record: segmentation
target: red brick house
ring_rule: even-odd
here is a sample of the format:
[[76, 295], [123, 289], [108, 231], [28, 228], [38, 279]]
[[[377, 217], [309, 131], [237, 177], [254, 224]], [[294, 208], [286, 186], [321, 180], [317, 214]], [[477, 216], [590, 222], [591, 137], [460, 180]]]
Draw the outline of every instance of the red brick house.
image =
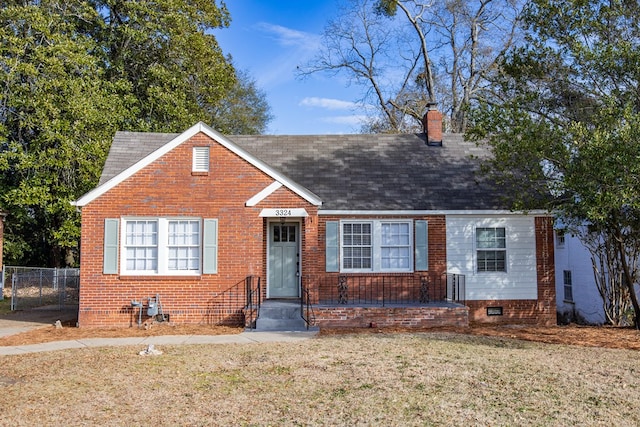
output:
[[201, 122], [180, 134], [117, 132], [98, 186], [75, 202], [82, 212], [81, 275], [79, 322], [80, 327], [129, 326], [148, 315], [134, 305], [158, 294], [164, 311], [174, 323], [246, 322], [247, 292], [258, 289], [262, 300], [291, 300], [310, 304], [312, 321], [322, 327], [386, 325], [429, 326], [475, 322], [556, 323], [552, 217], [543, 212], [516, 213], [507, 209], [500, 189], [477, 173], [479, 161], [488, 155], [484, 149], [457, 136], [434, 131], [427, 135], [223, 136]]

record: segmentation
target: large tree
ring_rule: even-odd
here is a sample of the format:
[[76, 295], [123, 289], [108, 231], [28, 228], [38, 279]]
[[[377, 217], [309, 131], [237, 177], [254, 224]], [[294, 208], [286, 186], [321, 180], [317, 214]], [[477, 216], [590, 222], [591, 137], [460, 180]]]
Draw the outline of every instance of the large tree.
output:
[[[9, 213], [6, 223], [5, 262], [26, 265], [51, 266], [73, 265], [77, 263], [80, 217], [70, 203], [96, 185], [115, 130], [179, 132], [201, 120], [228, 132], [260, 133], [270, 118], [264, 96], [246, 75], [237, 76], [230, 58], [224, 56], [210, 30], [228, 25], [230, 18], [224, 4], [209, 0], [101, 1], [79, 0], [4, 1], [0, 15], [0, 207]], [[239, 110], [227, 106], [251, 103], [252, 109]]]
[[635, 313], [636, 326], [640, 326], [640, 310], [636, 293], [639, 274], [637, 262], [640, 242], [640, 6], [637, 1], [615, 0], [534, 0], [528, 5], [524, 18], [528, 31], [528, 45], [512, 51], [501, 69], [500, 91], [474, 113], [473, 137], [487, 140], [495, 153], [495, 159], [489, 167], [518, 197], [517, 207], [524, 208], [545, 206], [561, 215], [568, 226], [576, 231], [587, 229], [591, 247], [600, 248], [593, 260], [607, 260], [593, 263], [596, 270], [606, 267], [607, 271], [596, 271], [596, 279], [607, 277], [617, 281], [618, 290], [627, 295]]
[[236, 83], [234, 68], [224, 55], [211, 31], [215, 28], [227, 26], [231, 19], [224, 5], [210, 0], [94, 0], [94, 6], [102, 19], [100, 28], [94, 36], [103, 50], [108, 79], [113, 80], [123, 80], [131, 83], [131, 94], [135, 101], [126, 128], [130, 130], [176, 132], [183, 130], [200, 120], [211, 124], [213, 116], [210, 112]]
[[65, 259], [73, 264], [72, 249], [76, 248], [79, 231], [78, 216], [69, 202], [85, 191], [97, 180], [113, 129], [120, 124], [126, 110], [128, 86], [126, 82], [110, 82], [105, 79], [101, 61], [90, 53], [99, 48], [88, 32], [87, 23], [96, 23], [97, 13], [85, 3], [66, 3], [41, 1], [37, 3], [13, 2], [0, 10], [0, 158], [0, 202], [9, 215], [6, 224], [6, 263], [19, 262], [31, 265], [64, 265]]
[[323, 46], [318, 55], [303, 69], [303, 73], [326, 72], [345, 75], [350, 82], [363, 87], [362, 104], [376, 105], [376, 113], [366, 131], [406, 132], [418, 130], [428, 103], [436, 103], [446, 115], [449, 129], [456, 132], [464, 130], [467, 122], [466, 111], [473, 102], [482, 98], [488, 90], [487, 83], [506, 50], [516, 43], [518, 32], [517, 17], [521, 2], [517, 0], [477, 0], [472, 1], [450, 0], [436, 2], [421, 0], [352, 0], [339, 16], [328, 24], [323, 35]]

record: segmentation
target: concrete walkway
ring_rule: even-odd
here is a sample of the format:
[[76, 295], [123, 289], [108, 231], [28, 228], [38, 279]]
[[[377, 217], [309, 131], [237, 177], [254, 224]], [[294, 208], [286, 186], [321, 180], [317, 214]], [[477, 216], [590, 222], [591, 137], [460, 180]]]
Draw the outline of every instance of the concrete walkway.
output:
[[[179, 335], [115, 338], [85, 338], [76, 340], [62, 341], [16, 346], [0, 346], [0, 355], [13, 355], [79, 348], [113, 346], [141, 346], [141, 350], [151, 344], [155, 346], [162, 345], [222, 344], [241, 344], [275, 342], [293, 342], [312, 338], [318, 333], [317, 331], [283, 332], [272, 331], [266, 332], [252, 332], [229, 335]], [[64, 311], [54, 310], [34, 310], [13, 313], [0, 317], [0, 337], [12, 335], [48, 325], [53, 325], [56, 320], [67, 321], [77, 317], [77, 309]]]
[[242, 344], [276, 342], [294, 342], [309, 339], [317, 335], [317, 331], [310, 332], [243, 332], [239, 334], [210, 336], [206, 335], [178, 335], [122, 338], [87, 338], [83, 339], [16, 346], [0, 346], [0, 355], [14, 355], [79, 348], [113, 346], [141, 346], [141, 350], [151, 344], [155, 346], [164, 345], [224, 344]]

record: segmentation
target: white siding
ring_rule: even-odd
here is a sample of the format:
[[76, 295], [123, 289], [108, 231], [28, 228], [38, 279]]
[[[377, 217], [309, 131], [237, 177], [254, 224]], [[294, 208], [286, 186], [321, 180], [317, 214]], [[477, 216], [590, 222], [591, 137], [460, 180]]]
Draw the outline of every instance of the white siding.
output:
[[[466, 300], [537, 299], [537, 284], [535, 230], [534, 216], [512, 216], [476, 217], [451, 215], [446, 217], [447, 243], [447, 272], [466, 275]], [[506, 232], [507, 272], [477, 272], [476, 257], [475, 231], [476, 227], [504, 227]]]
[[[570, 314], [574, 312], [589, 323], [600, 324], [605, 322], [602, 299], [596, 287], [590, 253], [577, 237], [566, 234], [564, 246], [559, 247], [556, 240], [555, 254], [557, 308], [558, 312]], [[573, 302], [564, 301], [564, 283], [563, 270], [571, 270], [572, 276]]]

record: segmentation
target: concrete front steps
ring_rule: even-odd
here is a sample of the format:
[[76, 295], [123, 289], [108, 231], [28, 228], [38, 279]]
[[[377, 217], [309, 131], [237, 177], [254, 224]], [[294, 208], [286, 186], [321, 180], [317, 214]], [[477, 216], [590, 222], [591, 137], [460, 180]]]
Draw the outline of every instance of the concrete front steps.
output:
[[317, 331], [318, 327], [311, 327], [307, 328], [305, 321], [301, 318], [301, 308], [299, 300], [271, 300], [266, 300], [261, 303], [259, 315], [256, 321], [256, 329], [247, 329], [248, 331], [265, 332], [279, 332], [302, 331], [312, 330]]

